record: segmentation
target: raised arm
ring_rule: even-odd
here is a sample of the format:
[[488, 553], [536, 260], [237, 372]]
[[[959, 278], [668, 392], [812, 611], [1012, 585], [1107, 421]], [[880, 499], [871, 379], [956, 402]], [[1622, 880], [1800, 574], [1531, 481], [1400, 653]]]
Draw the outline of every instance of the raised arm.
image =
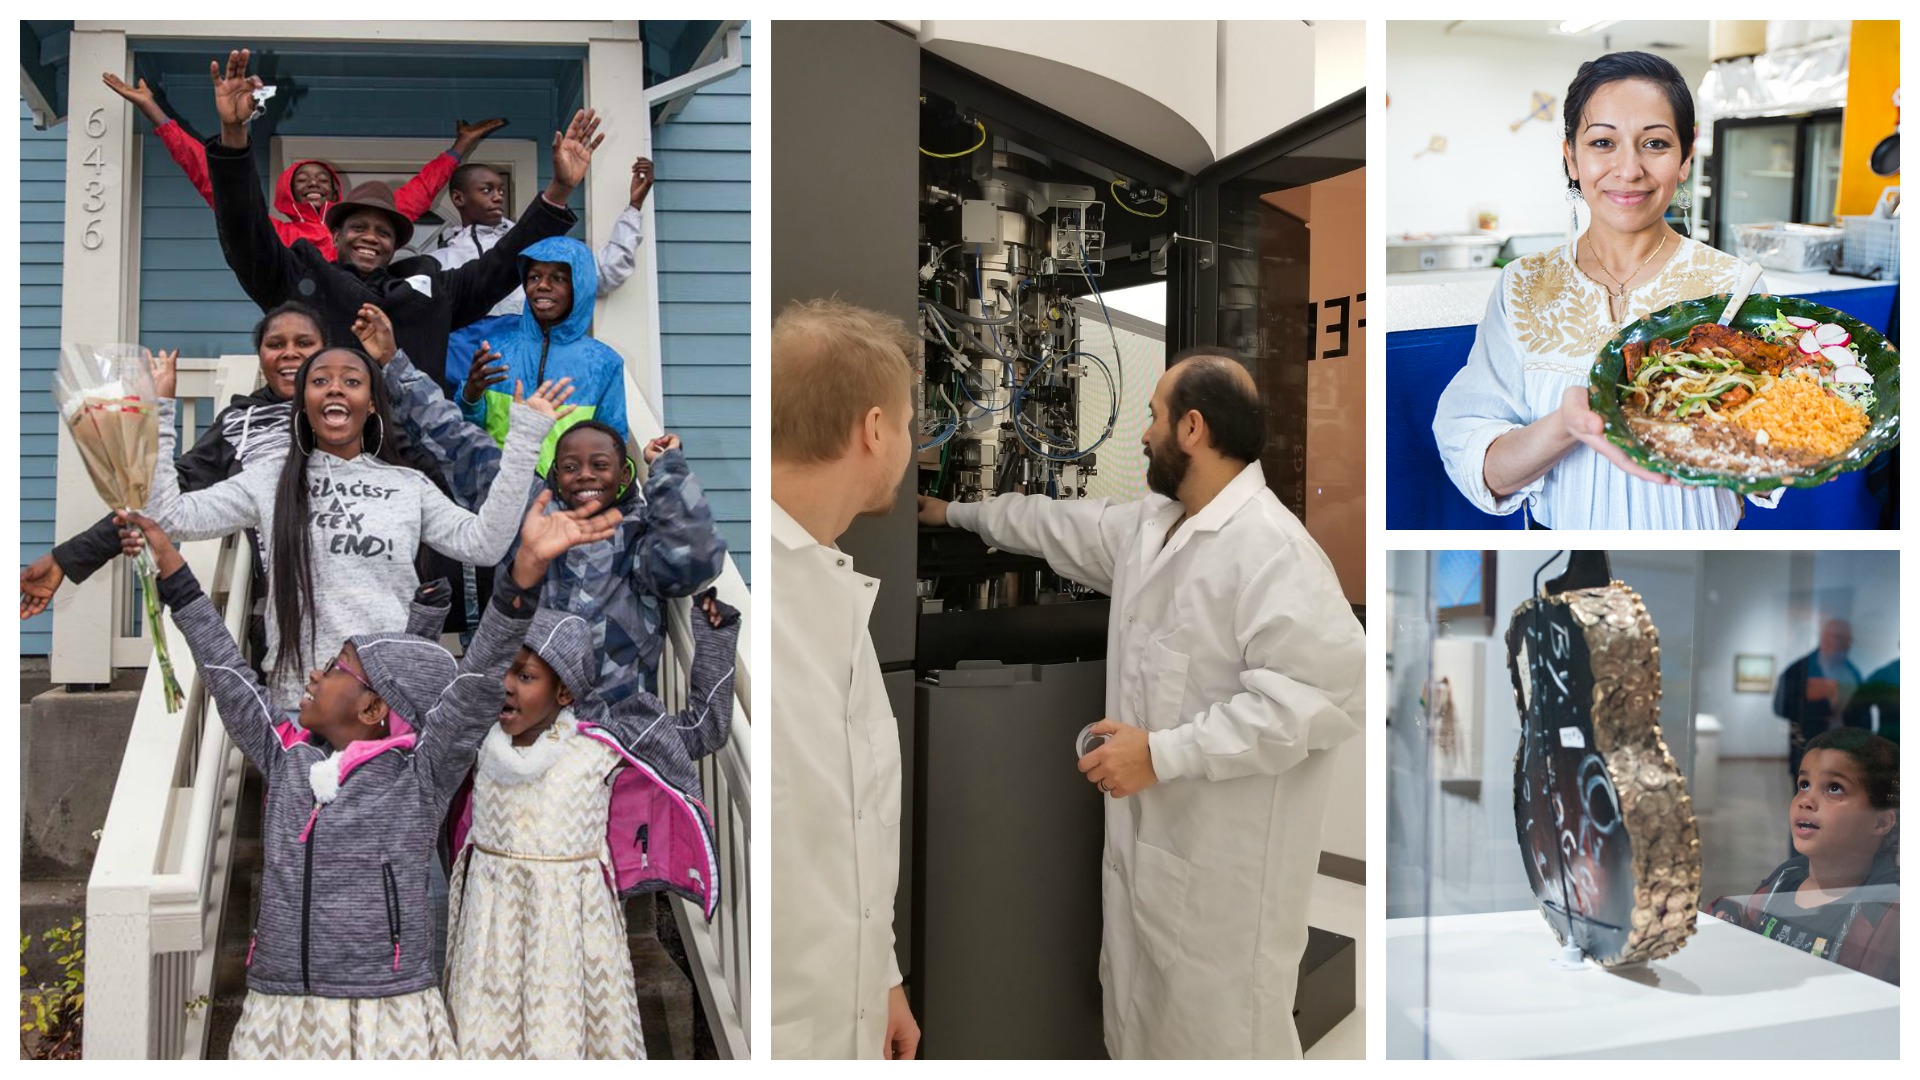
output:
[[212, 64], [215, 101], [221, 124], [221, 134], [205, 146], [215, 219], [224, 257], [251, 300], [264, 310], [294, 298], [291, 284], [299, 275], [298, 262], [274, 229], [262, 188], [254, 169], [246, 124], [254, 106], [252, 92], [262, 81], [245, 73], [250, 52], [241, 49], [229, 55], [224, 75], [217, 61]]
[[144, 79], [138, 81], [137, 86], [131, 86], [114, 73], [103, 73], [103, 81], [107, 87], [129, 102], [151, 122], [164, 147], [198, 193], [211, 205], [212, 193], [208, 175], [205, 146], [187, 134], [179, 124], [167, 116]]
[[1063, 501], [1040, 496], [1008, 494], [977, 503], [949, 503], [921, 496], [920, 521], [929, 524], [950, 524], [979, 534], [989, 545], [1010, 551], [1044, 557], [1059, 574], [1110, 594], [1116, 561], [1134, 535], [1144, 503], [1138, 501], [1114, 504], [1102, 499]]
[[555, 132], [552, 153], [553, 177], [545, 191], [533, 200], [508, 234], [478, 258], [449, 272], [443, 279], [452, 298], [453, 326], [463, 326], [484, 317], [488, 310], [522, 284], [518, 264], [518, 254], [538, 240], [567, 233], [578, 219], [565, 205], [574, 188], [584, 180], [592, 154], [605, 137], [598, 134], [599, 119], [592, 109], [578, 111], [565, 132]]
[[469, 511], [481, 506], [501, 469], [502, 451], [484, 429], [467, 422], [460, 410], [443, 395], [434, 380], [414, 367], [404, 353], [397, 350], [384, 371], [392, 408], [414, 442], [432, 456], [451, 486], [456, 504]]
[[458, 166], [485, 137], [506, 124], [505, 118], [496, 118], [470, 125], [463, 121], [456, 122], [456, 137], [449, 149], [432, 159], [394, 193], [396, 209], [410, 220], [416, 220], [427, 212]]
[[584, 509], [547, 515], [550, 495], [543, 492], [526, 511], [511, 571], [497, 577], [493, 597], [471, 644], [460, 662], [455, 679], [424, 719], [420, 759], [441, 805], [452, 798], [487, 731], [497, 719], [504, 696], [503, 679], [525, 638], [551, 560], [575, 546], [597, 542], [611, 536], [621, 517], [617, 510], [590, 516]]
[[435, 489], [422, 475], [423, 519], [421, 537], [428, 545], [450, 557], [479, 567], [498, 564], [508, 552], [526, 504], [542, 442], [554, 421], [523, 402], [512, 406], [508, 439], [502, 451], [499, 470], [477, 511], [465, 511]]
[[[263, 527], [259, 505], [246, 471], [197, 491], [183, 491], [173, 461], [176, 438], [174, 420], [176, 402], [170, 397], [163, 397], [159, 404], [159, 448], [146, 512], [178, 540], [195, 540], [222, 537], [246, 528]], [[280, 469], [281, 461], [278, 457], [257, 462], [256, 469]]]
[[596, 264], [598, 278], [597, 295], [603, 298], [616, 290], [630, 278], [636, 266], [636, 252], [642, 238], [642, 208], [654, 182], [654, 168], [652, 160], [642, 157], [634, 162], [630, 184], [630, 203], [617, 217], [608, 240], [597, 253]]
[[647, 528], [633, 564], [636, 583], [641, 590], [663, 597], [690, 596], [722, 573], [727, 555], [726, 543], [718, 534], [700, 482], [692, 476], [681, 449], [667, 449], [652, 461], [644, 488]]
[[[160, 574], [158, 596], [173, 614], [175, 624], [185, 636], [194, 660], [216, 703], [216, 712], [232, 739], [255, 766], [268, 773], [284, 747], [274, 728], [280, 718], [263, 686], [229, 634], [221, 618], [166, 533], [149, 517], [135, 514], [130, 521], [152, 551]], [[125, 539], [129, 553], [137, 552], [141, 541], [130, 536]]]

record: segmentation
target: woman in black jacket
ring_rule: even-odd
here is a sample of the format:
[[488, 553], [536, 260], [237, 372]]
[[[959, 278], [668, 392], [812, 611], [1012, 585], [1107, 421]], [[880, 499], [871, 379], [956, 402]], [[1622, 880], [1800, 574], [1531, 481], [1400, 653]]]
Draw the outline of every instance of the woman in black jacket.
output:
[[449, 271], [425, 255], [393, 262], [393, 254], [411, 237], [412, 223], [394, 208], [391, 190], [378, 181], [355, 186], [327, 215], [337, 254], [332, 261], [308, 241], [284, 246], [273, 227], [252, 158], [247, 126], [256, 106], [252, 94], [263, 82], [247, 73], [249, 50], [231, 52], [223, 76], [218, 61], [211, 63], [220, 135], [208, 140], [207, 153], [213, 205], [223, 253], [247, 295], [264, 310], [293, 299], [318, 309], [328, 341], [352, 341], [352, 325], [362, 304], [378, 305], [391, 319], [398, 344], [416, 364], [444, 382], [446, 342], [451, 331], [485, 316], [492, 306], [520, 286], [517, 256], [539, 239], [566, 234], [578, 219], [565, 205], [574, 188], [583, 181], [594, 150], [603, 141], [593, 109], [577, 111], [565, 133], [555, 132], [552, 149], [553, 177], [543, 193], [532, 200], [514, 228], [481, 258]]

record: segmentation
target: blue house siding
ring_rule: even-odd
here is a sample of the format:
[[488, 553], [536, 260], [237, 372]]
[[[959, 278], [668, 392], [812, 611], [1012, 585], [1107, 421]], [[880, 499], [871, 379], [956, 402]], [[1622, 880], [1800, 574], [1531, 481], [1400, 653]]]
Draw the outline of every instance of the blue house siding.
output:
[[[655, 198], [666, 426], [684, 438], [690, 464], [703, 483], [721, 531], [742, 574], [750, 580], [750, 514], [750, 71], [744, 68], [700, 91], [654, 133], [654, 157], [660, 179]], [[751, 64], [751, 45], [745, 45], [746, 61]]]
[[[57, 416], [51, 395], [51, 374], [57, 364], [60, 334], [64, 204], [65, 125], [44, 132], [35, 130], [24, 98], [20, 107], [21, 199], [21, 448], [21, 566], [47, 553], [54, 541], [54, 496], [57, 455]], [[21, 655], [44, 655], [50, 651], [53, 611], [21, 624]]]

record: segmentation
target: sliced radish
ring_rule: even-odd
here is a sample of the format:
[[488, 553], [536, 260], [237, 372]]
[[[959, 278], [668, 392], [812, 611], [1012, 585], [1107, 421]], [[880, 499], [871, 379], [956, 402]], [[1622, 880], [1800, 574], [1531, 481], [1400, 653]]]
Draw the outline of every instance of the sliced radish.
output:
[[1818, 325], [1817, 321], [1812, 319], [1801, 317], [1791, 316], [1787, 316], [1785, 320], [1795, 327], [1806, 329], [1813, 329]]
[[1808, 355], [1815, 355], [1819, 353], [1821, 347], [1817, 340], [1813, 331], [1806, 331], [1797, 342], [1802, 353]]
[[1868, 384], [1873, 383], [1873, 377], [1864, 368], [1856, 366], [1845, 366], [1836, 368], [1833, 378], [1839, 383]]
[[1832, 323], [1822, 323], [1814, 331], [1815, 338], [1822, 346], [1835, 345], [1845, 345], [1850, 339], [1850, 335], [1842, 326]]
[[1839, 367], [1858, 366], [1858, 360], [1849, 349], [1836, 345], [1830, 345], [1822, 348], [1821, 355]]

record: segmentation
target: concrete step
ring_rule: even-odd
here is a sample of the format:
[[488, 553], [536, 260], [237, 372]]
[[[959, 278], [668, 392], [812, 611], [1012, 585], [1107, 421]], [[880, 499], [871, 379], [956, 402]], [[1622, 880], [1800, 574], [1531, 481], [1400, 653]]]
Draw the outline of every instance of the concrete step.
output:
[[21, 731], [21, 875], [24, 880], [59, 881], [85, 880], [99, 844], [95, 833], [103, 827], [137, 702], [142, 672], [135, 672], [130, 684], [105, 691], [73, 692], [61, 687], [43, 690], [31, 699]]

